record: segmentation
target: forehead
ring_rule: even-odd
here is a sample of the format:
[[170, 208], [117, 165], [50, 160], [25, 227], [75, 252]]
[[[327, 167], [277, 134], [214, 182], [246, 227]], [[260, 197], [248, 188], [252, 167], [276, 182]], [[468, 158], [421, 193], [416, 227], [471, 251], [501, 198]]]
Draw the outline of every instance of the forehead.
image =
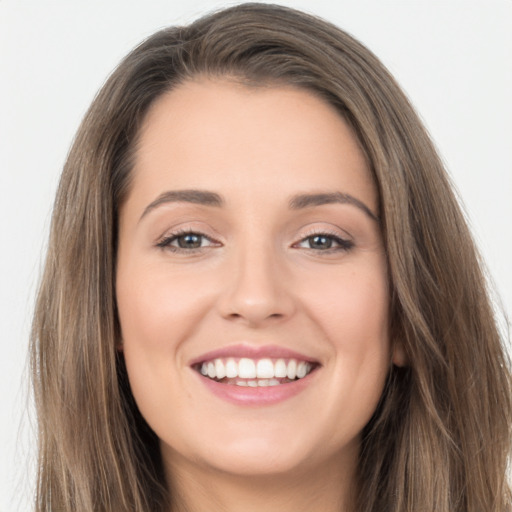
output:
[[376, 190], [364, 155], [351, 129], [335, 108], [309, 91], [288, 86], [248, 87], [225, 80], [208, 80], [204, 79], [184, 83], [157, 99], [149, 111], [142, 126], [135, 156], [133, 191], [148, 198], [167, 189], [202, 188], [228, 194], [248, 194], [260, 191], [268, 197], [279, 193], [283, 195], [313, 190], [321, 191], [350, 188], [376, 212], [377, 208]]

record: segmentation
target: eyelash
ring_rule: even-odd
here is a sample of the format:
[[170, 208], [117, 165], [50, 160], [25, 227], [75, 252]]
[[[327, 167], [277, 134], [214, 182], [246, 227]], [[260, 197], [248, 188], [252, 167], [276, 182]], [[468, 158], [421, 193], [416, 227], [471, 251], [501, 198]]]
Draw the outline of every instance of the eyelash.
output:
[[[180, 238], [189, 235], [194, 235], [203, 240], [208, 240], [214, 247], [220, 244], [203, 233], [192, 230], [179, 230], [165, 237], [156, 244], [157, 247], [168, 250], [175, 253], [183, 253], [194, 254], [202, 251], [207, 248], [202, 246], [192, 248], [178, 247], [170, 245]], [[309, 251], [325, 253], [329, 254], [342, 251], [347, 252], [354, 247], [354, 243], [350, 240], [342, 238], [339, 235], [322, 230], [318, 230], [310, 233], [291, 247], [297, 248], [301, 244], [316, 237], [321, 237], [329, 240], [337, 244], [337, 247], [330, 247], [320, 250], [310, 247], [304, 247]]]
[[180, 238], [189, 235], [194, 235], [201, 239], [206, 239], [214, 245], [218, 245], [218, 243], [211, 238], [206, 235], [196, 231], [190, 229], [185, 229], [183, 230], [179, 230], [165, 237], [156, 244], [157, 247], [164, 249], [169, 250], [176, 253], [180, 252], [187, 253], [196, 253], [201, 251], [205, 249], [205, 247], [190, 248], [178, 247], [171, 245], [172, 243], [176, 241]]
[[311, 247], [305, 249], [316, 252], [320, 252], [329, 254], [339, 252], [347, 252], [351, 250], [355, 245], [353, 241], [343, 238], [342, 238], [336, 233], [331, 232], [323, 230], [319, 230], [317, 231], [313, 231], [309, 233], [298, 242], [293, 245], [293, 247], [297, 247], [298, 245], [303, 243], [316, 237], [326, 238], [337, 244], [337, 247], [330, 247], [326, 249], [321, 250], [317, 250]]

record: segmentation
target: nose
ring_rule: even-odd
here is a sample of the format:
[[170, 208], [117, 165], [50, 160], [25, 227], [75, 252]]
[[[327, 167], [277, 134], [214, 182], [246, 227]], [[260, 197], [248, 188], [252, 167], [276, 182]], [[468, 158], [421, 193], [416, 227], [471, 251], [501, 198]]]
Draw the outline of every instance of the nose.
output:
[[272, 322], [281, 321], [292, 316], [295, 310], [295, 303], [292, 292], [292, 284], [290, 276], [271, 248], [267, 247], [254, 248], [254, 246], [238, 251], [224, 275], [221, 294], [218, 302], [219, 312], [223, 318], [240, 322], [255, 327]]

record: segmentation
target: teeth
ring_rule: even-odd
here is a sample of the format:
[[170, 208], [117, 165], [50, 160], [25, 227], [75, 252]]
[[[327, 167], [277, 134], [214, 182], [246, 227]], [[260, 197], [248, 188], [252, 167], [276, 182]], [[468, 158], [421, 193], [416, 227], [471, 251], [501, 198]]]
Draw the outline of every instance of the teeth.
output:
[[262, 359], [257, 362], [256, 370], [258, 379], [273, 378], [274, 376], [274, 365], [270, 359]]
[[286, 360], [282, 359], [273, 360], [269, 358], [264, 358], [256, 361], [249, 358], [242, 358], [238, 361], [233, 358], [229, 358], [225, 360], [218, 358], [207, 362], [203, 362], [199, 368], [199, 372], [204, 376], [214, 379], [220, 380], [225, 378], [232, 379], [238, 378], [243, 379], [249, 379], [237, 381], [235, 385], [247, 385], [252, 387], [261, 386], [261, 387], [278, 385], [283, 383], [276, 379], [286, 379], [293, 380], [303, 378], [311, 372], [313, 365], [310, 363], [293, 359]]
[[235, 385], [238, 386], [261, 387], [276, 386], [282, 384], [276, 379], [262, 379], [257, 381], [253, 380], [249, 381], [244, 380], [240, 380], [236, 381]]
[[238, 366], [236, 362], [232, 359], [228, 359], [226, 365], [226, 377], [230, 378], [234, 378], [238, 376]]
[[242, 378], [251, 379], [256, 378], [256, 366], [253, 360], [246, 358], [242, 358], [239, 362], [238, 376]]
[[216, 376], [215, 366], [213, 362], [209, 362], [207, 368], [208, 377], [213, 378], [217, 377]]
[[274, 376], [278, 378], [282, 378], [287, 377], [287, 367], [286, 363], [283, 359], [279, 359], [275, 364], [274, 371]]
[[291, 380], [295, 379], [296, 377], [297, 362], [293, 359], [288, 362], [287, 371], [287, 377]]
[[297, 376], [298, 378], [302, 378], [306, 376], [307, 372], [306, 363], [304, 362], [300, 362], [297, 367]]
[[226, 375], [226, 371], [225, 366], [222, 360], [220, 359], [216, 359], [215, 362], [215, 366], [216, 378], [221, 379], [225, 377]]

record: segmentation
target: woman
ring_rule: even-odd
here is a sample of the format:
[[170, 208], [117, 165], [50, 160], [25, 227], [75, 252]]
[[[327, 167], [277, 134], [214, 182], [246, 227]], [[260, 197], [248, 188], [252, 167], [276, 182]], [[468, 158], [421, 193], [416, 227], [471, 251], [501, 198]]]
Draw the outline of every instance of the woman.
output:
[[353, 38], [325, 22], [283, 7], [245, 4], [203, 18], [188, 26], [159, 31], [127, 56], [100, 91], [84, 120], [65, 166], [56, 201], [47, 260], [33, 328], [33, 367], [40, 426], [40, 458], [37, 510], [122, 511], [230, 510], [510, 511], [506, 467], [510, 449], [511, 404], [509, 364], [495, 322], [475, 248], [440, 161], [416, 114], [383, 65]]

